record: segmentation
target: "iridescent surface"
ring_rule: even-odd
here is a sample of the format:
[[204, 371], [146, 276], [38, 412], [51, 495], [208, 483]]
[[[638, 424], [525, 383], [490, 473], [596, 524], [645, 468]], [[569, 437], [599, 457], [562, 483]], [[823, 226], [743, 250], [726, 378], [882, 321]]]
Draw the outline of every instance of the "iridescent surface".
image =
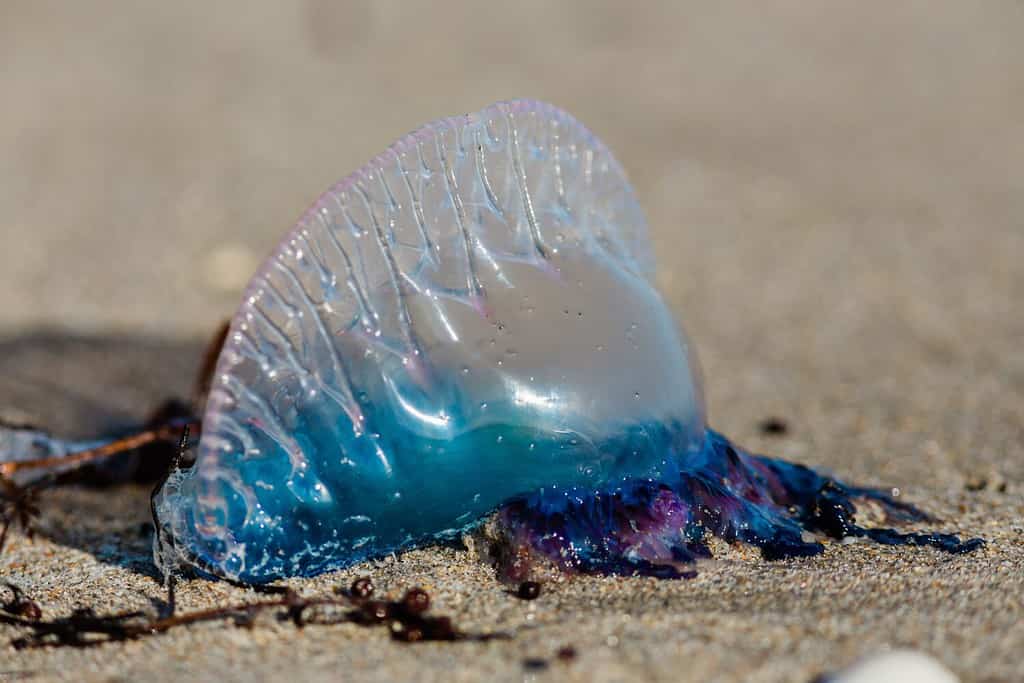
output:
[[[416, 131], [322, 196], [252, 279], [218, 362], [195, 467], [171, 477], [156, 500], [162, 542], [156, 559], [167, 570], [183, 563], [226, 578], [259, 583], [290, 575], [310, 575], [458, 533], [497, 508], [513, 542], [579, 570], [678, 575], [678, 564], [700, 556], [704, 531], [760, 545], [769, 557], [820, 551], [821, 546], [800, 541], [800, 530], [858, 534], [851, 515], [854, 497], [874, 497], [903, 518], [917, 515], [870, 492], [841, 486], [795, 465], [771, 466], [735, 450], [706, 427], [695, 357], [653, 284], [653, 266], [643, 215], [618, 163], [583, 126], [551, 105], [521, 101], [491, 106], [477, 114], [436, 122]], [[822, 501], [850, 514], [830, 526], [814, 521]], [[658, 551], [641, 549], [660, 538]]]
[[220, 575], [253, 581], [322, 571], [459, 530], [511, 497], [555, 483], [593, 488], [627, 477], [657, 477], [702, 445], [704, 412], [686, 341], [649, 280], [652, 264], [642, 213], [616, 161], [592, 135], [568, 115], [545, 104], [517, 102], [492, 106], [478, 114], [434, 123], [412, 134], [322, 197], [253, 278], [217, 367], [195, 468], [170, 482], [157, 503], [160, 521], [185, 557]]

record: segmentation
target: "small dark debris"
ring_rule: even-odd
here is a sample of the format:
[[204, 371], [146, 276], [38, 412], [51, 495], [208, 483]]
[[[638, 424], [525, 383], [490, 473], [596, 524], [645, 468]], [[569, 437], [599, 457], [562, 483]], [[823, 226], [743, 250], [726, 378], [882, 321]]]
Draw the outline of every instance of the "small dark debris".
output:
[[574, 646], [570, 645], [566, 645], [559, 649], [556, 655], [560, 661], [571, 661], [577, 657], [577, 652]]
[[533, 600], [539, 597], [541, 593], [541, 587], [540, 583], [533, 581], [525, 581], [520, 584], [516, 592], [517, 597], [523, 600]]
[[522, 664], [524, 669], [531, 671], [539, 671], [547, 669], [549, 666], [549, 662], [543, 658], [529, 657], [523, 660]]
[[986, 474], [977, 474], [970, 477], [965, 484], [965, 489], [972, 492], [985, 491], [992, 491], [1000, 493], [1006, 493], [1008, 489], [1008, 485], [1006, 480], [1001, 474], [994, 472]]
[[758, 426], [761, 433], [765, 435], [774, 436], [782, 436], [789, 433], [789, 424], [785, 419], [773, 416], [763, 419]]

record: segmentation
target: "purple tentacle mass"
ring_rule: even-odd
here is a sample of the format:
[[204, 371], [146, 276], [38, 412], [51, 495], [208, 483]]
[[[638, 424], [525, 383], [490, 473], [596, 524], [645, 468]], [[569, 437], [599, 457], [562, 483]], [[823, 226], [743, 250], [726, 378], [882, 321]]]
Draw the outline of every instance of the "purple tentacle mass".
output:
[[967, 553], [983, 545], [981, 538], [962, 541], [954, 535], [939, 533], [902, 533], [890, 528], [867, 528], [854, 521], [858, 502], [878, 505], [887, 521], [903, 523], [931, 520], [924, 512], [881, 491], [846, 484], [801, 465], [742, 452], [720, 434], [708, 428], [702, 454], [683, 462], [678, 472], [659, 481], [631, 480], [602, 492], [549, 489], [516, 499], [502, 507], [498, 515], [499, 532], [503, 537], [497, 561], [506, 580], [525, 580], [539, 559], [571, 572], [682, 578], [693, 576], [693, 561], [713, 556], [707, 542], [710, 536], [757, 546], [768, 561], [823, 553], [824, 546], [809, 534], [831, 538], [864, 537], [883, 544], [928, 546], [952, 553]]

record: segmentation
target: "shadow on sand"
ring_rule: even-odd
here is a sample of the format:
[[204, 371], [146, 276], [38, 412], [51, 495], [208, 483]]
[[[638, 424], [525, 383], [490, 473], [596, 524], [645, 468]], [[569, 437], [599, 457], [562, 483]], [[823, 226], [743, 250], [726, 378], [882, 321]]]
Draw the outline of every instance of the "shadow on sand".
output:
[[[9, 423], [34, 425], [59, 437], [76, 438], [102, 437], [137, 428], [160, 403], [169, 398], [188, 398], [208, 339], [177, 340], [128, 334], [88, 335], [44, 329], [0, 337], [0, 418]], [[148, 501], [151, 484], [143, 483], [62, 486], [42, 492], [39, 502], [41, 514], [34, 532], [54, 542], [93, 554], [102, 562], [153, 576], [157, 574], [151, 558], [151, 527]]]

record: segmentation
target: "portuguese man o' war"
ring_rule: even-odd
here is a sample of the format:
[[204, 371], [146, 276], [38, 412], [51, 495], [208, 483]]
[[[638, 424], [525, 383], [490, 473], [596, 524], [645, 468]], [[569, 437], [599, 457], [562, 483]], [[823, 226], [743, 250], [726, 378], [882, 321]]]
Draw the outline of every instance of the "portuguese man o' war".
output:
[[925, 519], [923, 513], [878, 491], [849, 486], [799, 465], [745, 453], [707, 426], [695, 352], [654, 286], [654, 262], [642, 212], [620, 166], [604, 145], [567, 113], [540, 102], [514, 101], [421, 127], [321, 196], [253, 277], [233, 321], [214, 374], [195, 465], [170, 475], [155, 499], [158, 563], [167, 572], [186, 565], [213, 576], [250, 583], [315, 574], [459, 535], [490, 515], [511, 547], [509, 573], [524, 572], [529, 557], [572, 571], [684, 577], [695, 559], [709, 556], [709, 536], [759, 546], [766, 559], [819, 554], [824, 546], [804, 535], [865, 536], [882, 543], [929, 545], [960, 553], [981, 544], [946, 535], [863, 528], [853, 521], [856, 502], [873, 500], [895, 521]]

